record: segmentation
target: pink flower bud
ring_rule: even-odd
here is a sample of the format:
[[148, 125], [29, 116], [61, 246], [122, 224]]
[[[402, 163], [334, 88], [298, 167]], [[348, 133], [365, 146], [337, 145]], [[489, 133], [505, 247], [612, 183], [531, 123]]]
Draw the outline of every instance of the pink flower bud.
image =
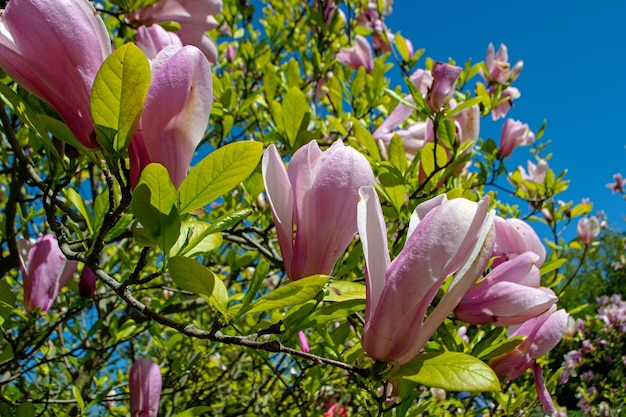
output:
[[151, 61], [159, 54], [157, 53], [169, 46], [174, 45], [178, 49], [182, 48], [182, 43], [179, 38], [174, 33], [166, 31], [164, 28], [159, 25], [153, 25], [149, 27], [144, 26], [138, 27], [135, 43]]
[[105, 59], [111, 52], [110, 42], [107, 30], [102, 20], [89, 2], [84, 0], [10, 0], [0, 19], [0, 67], [19, 84], [53, 107], [80, 143], [89, 148], [98, 148], [94, 130], [94, 124], [90, 110], [90, 93], [97, 72]]
[[153, 79], [147, 94], [139, 126], [129, 149], [131, 168], [131, 182], [133, 186], [137, 183], [142, 169], [150, 162], [160, 163], [168, 170], [173, 184], [177, 188], [186, 176], [194, 152], [202, 138], [208, 121], [212, 103], [212, 78], [210, 64], [200, 50], [192, 46], [185, 46], [177, 50], [175, 46], [170, 46], [160, 51], [152, 63]]
[[577, 230], [578, 236], [582, 244], [587, 245], [593, 242], [594, 238], [598, 236], [600, 232], [601, 227], [597, 217], [594, 216], [589, 218], [585, 217], [579, 220], [577, 226]]
[[439, 62], [435, 62], [432, 71], [433, 81], [432, 88], [430, 92], [430, 97], [429, 104], [434, 111], [439, 111], [446, 101], [451, 98], [454, 91], [456, 82], [462, 70], [460, 67], [455, 66]]
[[523, 342], [513, 350], [491, 359], [488, 363], [499, 376], [506, 376], [510, 380], [517, 378], [528, 369], [532, 370], [535, 375], [535, 382], [538, 395], [546, 414], [554, 413], [554, 407], [545, 386], [541, 369], [536, 363], [537, 359], [551, 350], [557, 345], [566, 329], [568, 321], [568, 314], [563, 310], [556, 311], [556, 306], [552, 306], [547, 312], [518, 326], [510, 326], [509, 331], [509, 337], [520, 336], [526, 336]]
[[506, 45], [501, 44], [496, 54], [495, 51], [494, 44], [490, 43], [487, 50], [485, 62], [488, 72], [486, 75], [481, 73], [486, 80], [490, 83], [505, 83], [514, 81], [519, 75], [523, 67], [523, 62], [519, 60], [511, 70], [508, 60], [508, 51]]
[[539, 259], [538, 254], [528, 251], [495, 267], [487, 276], [475, 285], [465, 294], [455, 310], [456, 318], [467, 323], [481, 325], [491, 323], [499, 325], [512, 325], [522, 323], [540, 314], [549, 308], [557, 301], [557, 297], [552, 290], [539, 287], [540, 281], [540, 273], [535, 264]]
[[518, 167], [521, 173], [522, 179], [528, 181], [539, 183], [544, 183], [546, 174], [549, 168], [547, 161], [542, 159], [536, 164], [530, 161], [527, 161], [528, 174], [522, 166]]
[[502, 129], [500, 146], [499, 149], [499, 153], [501, 157], [507, 157], [511, 155], [514, 149], [518, 146], [531, 145], [535, 140], [534, 133], [529, 129], [528, 125], [516, 120], [511, 119], [507, 119]]
[[299, 342], [300, 344], [300, 348], [302, 352], [308, 352], [310, 351], [310, 347], [306, 335], [303, 331], [299, 331], [297, 335], [298, 335]]
[[337, 60], [343, 64], [348, 66], [354, 69], [358, 69], [359, 67], [363, 66], [368, 73], [373, 69], [374, 65], [372, 50], [370, 45], [365, 37], [358, 35], [355, 38], [355, 46], [346, 48], [341, 48], [337, 55]]
[[138, 22], [144, 25], [149, 25], [159, 22], [176, 22], [180, 24], [180, 28], [176, 33], [184, 45], [192, 45], [200, 49], [211, 63], [217, 63], [217, 48], [213, 39], [205, 33], [219, 26], [213, 15], [221, 13], [222, 7], [222, 0], [161, 0], [149, 6], [132, 11], [128, 16], [128, 20], [132, 22]]
[[[482, 273], [491, 255], [493, 242], [493, 212], [489, 211], [488, 197], [477, 203], [461, 198], [448, 201], [444, 194], [420, 204], [415, 210], [411, 219], [405, 246], [395, 259], [391, 262], [388, 248], [385, 221], [375, 189], [371, 186], [361, 188], [359, 192], [361, 197], [358, 207], [358, 225], [366, 263], [366, 311], [365, 324], [362, 335], [362, 347], [372, 359], [403, 364], [414, 358], [458, 303], [464, 294]], [[424, 322], [424, 316], [444, 280], [453, 273], [455, 276], [448, 290]]]
[[129, 381], [130, 391], [130, 406], [131, 416], [136, 417], [157, 417], [159, 409], [159, 404], [162, 385], [162, 379], [159, 367], [156, 363], [148, 359], [140, 359], [135, 362], [131, 368]]
[[528, 251], [535, 253], [539, 258], [535, 263], [539, 268], [546, 259], [546, 252], [545, 248], [537, 234], [532, 227], [522, 220], [514, 218], [508, 219], [504, 219], [500, 217], [496, 217], [495, 222], [495, 228], [496, 234], [493, 255], [496, 259], [493, 264], [494, 267], [506, 260], [511, 259]]
[[276, 227], [285, 269], [290, 278], [294, 280], [316, 274], [330, 274], [337, 260], [353, 239], [357, 230], [356, 209], [359, 187], [373, 184], [373, 174], [367, 159], [353, 148], [346, 146], [340, 141], [335, 142], [328, 150], [322, 152], [316, 142], [312, 142], [293, 153], [287, 171], [274, 145], [270, 145], [264, 153], [262, 167], [266, 191]]
[[93, 271], [89, 267], [85, 265], [80, 276], [79, 287], [80, 296], [83, 298], [91, 298], [94, 296], [96, 289], [97, 277]]
[[60, 289], [69, 281], [76, 269], [77, 261], [67, 260], [60, 249], [55, 235], [50, 234], [38, 238], [34, 243], [24, 239], [18, 239], [17, 244], [24, 285], [24, 307], [27, 312], [32, 312], [37, 308], [46, 311], [50, 308], [57, 296]]
[[[492, 119], [497, 120], [500, 118], [505, 117], [508, 112], [513, 105], [513, 100], [519, 98], [521, 94], [518, 88], [512, 87], [506, 87], [501, 93], [499, 103], [496, 107], [492, 109]], [[489, 93], [493, 94], [497, 91], [495, 86], [489, 88]]]
[[624, 186], [626, 186], [626, 180], [624, 179], [623, 178], [621, 173], [618, 173], [613, 175], [614, 182], [606, 184], [606, 187], [610, 189], [614, 193], [619, 192], [623, 194], [624, 192]]

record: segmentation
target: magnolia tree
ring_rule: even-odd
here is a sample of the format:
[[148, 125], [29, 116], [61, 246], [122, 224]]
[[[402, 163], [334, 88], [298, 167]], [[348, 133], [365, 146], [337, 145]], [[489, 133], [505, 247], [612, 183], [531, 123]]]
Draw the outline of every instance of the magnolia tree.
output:
[[[600, 229], [595, 218], [582, 218], [593, 206], [557, 200], [568, 183], [549, 168], [541, 131], [508, 116], [520, 92], [514, 85], [523, 63], [509, 64], [507, 46], [488, 46], [484, 62], [434, 62], [384, 23], [392, 2], [357, 0], [282, 1], [162, 0], [9, 0], [0, 18], [0, 120], [2, 124], [0, 310], [0, 415], [129, 415], [135, 416], [258, 415], [503, 415], [559, 412], [552, 396], [561, 371], [545, 366], [566, 329], [569, 315], [556, 304], [577, 276], [563, 265], [582, 263]], [[514, 167], [508, 157], [524, 144], [532, 150], [527, 167]], [[562, 231], [579, 218], [579, 237], [566, 242]], [[501, 127], [501, 137], [486, 138], [479, 127], [491, 123]]]

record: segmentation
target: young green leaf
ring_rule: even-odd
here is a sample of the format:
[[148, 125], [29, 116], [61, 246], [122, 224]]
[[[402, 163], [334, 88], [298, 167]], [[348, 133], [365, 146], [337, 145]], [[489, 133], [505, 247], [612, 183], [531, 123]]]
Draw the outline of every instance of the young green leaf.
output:
[[154, 238], [163, 252], [167, 254], [179, 238], [181, 222], [177, 207], [177, 194], [166, 168], [159, 164], [153, 163], [145, 167], [141, 175], [140, 180], [134, 191], [131, 205], [134, 214], [144, 227], [147, 232]]
[[181, 256], [174, 256], [169, 259], [168, 269], [170, 276], [178, 286], [193, 293], [208, 296], [212, 305], [225, 315], [228, 301], [228, 296], [226, 288], [221, 279], [209, 269], [200, 263], [195, 259]]
[[313, 275], [313, 276], [300, 279], [278, 288], [258, 299], [250, 308], [249, 312], [267, 311], [285, 307], [303, 304], [315, 297], [324, 286], [330, 277], [326, 275]]
[[103, 63], [95, 78], [90, 97], [91, 111], [94, 120], [98, 142], [108, 153], [115, 154], [123, 150], [129, 145], [137, 126], [143, 105], [151, 80], [151, 71], [148, 59], [140, 49], [131, 42], [116, 49]]
[[480, 360], [470, 355], [458, 352], [430, 352], [421, 354], [410, 362], [401, 366], [399, 371], [394, 376], [428, 386], [444, 389], [448, 391], [465, 391], [474, 392], [497, 391], [501, 389], [498, 377], [490, 367]]
[[180, 210], [181, 214], [187, 213], [202, 207], [231, 190], [244, 180], [253, 172], [261, 157], [263, 146], [260, 142], [244, 141], [229, 144], [215, 150], [189, 171], [188, 176], [184, 179], [179, 188], [180, 200]]
[[306, 96], [296, 87], [291, 87], [283, 98], [282, 107], [283, 122], [286, 135], [288, 140], [289, 146], [293, 147], [301, 128], [302, 122], [306, 115], [310, 110]]

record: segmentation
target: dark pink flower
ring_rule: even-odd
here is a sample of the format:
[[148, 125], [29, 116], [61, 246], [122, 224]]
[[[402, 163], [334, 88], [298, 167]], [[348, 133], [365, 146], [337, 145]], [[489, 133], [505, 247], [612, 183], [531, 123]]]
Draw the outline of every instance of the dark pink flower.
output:
[[142, 358], [136, 361], [131, 368], [129, 380], [130, 394], [130, 409], [132, 417], [157, 417], [159, 409], [160, 396], [162, 387], [162, 379], [159, 367], [156, 363], [151, 360]]
[[17, 242], [24, 286], [24, 306], [27, 312], [31, 312], [38, 308], [42, 311], [48, 311], [57, 296], [59, 291], [71, 278], [77, 267], [77, 261], [67, 260], [61, 251], [55, 235], [50, 234], [37, 238], [34, 243], [21, 238]]
[[106, 27], [92, 5], [87, 0], [11, 0], [0, 16], [0, 67], [19, 84], [41, 99], [47, 102], [53, 107], [81, 144], [88, 148], [98, 148], [90, 109], [90, 93], [97, 72], [106, 58], [111, 52], [111, 45]]

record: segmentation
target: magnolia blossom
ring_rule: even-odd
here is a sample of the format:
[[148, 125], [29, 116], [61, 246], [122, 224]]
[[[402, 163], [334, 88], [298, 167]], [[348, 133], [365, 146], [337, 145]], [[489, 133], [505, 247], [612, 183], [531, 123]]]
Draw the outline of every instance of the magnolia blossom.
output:
[[310, 348], [306, 334], [302, 331], [299, 331], [297, 335], [299, 340], [299, 343], [301, 351], [305, 352], [305, 353], [310, 351]]
[[614, 193], [619, 192], [623, 194], [624, 192], [624, 186], [626, 186], [626, 180], [622, 178], [622, 173], [618, 173], [613, 175], [613, 179], [614, 181], [615, 182], [606, 184], [607, 188], [611, 189], [612, 193]]
[[527, 166], [528, 172], [522, 167], [518, 167], [521, 173], [522, 179], [528, 181], [538, 183], [542, 183], [545, 181], [545, 177], [549, 168], [546, 160], [542, 159], [536, 164], [530, 161], [527, 162]]
[[137, 29], [135, 44], [142, 50], [148, 59], [154, 60], [160, 51], [173, 45], [176, 49], [180, 49], [183, 45], [179, 37], [158, 25], [153, 25], [149, 27], [142, 26]]
[[593, 242], [594, 238], [598, 236], [601, 228], [600, 223], [597, 217], [594, 216], [589, 218], [585, 217], [580, 219], [577, 224], [577, 230], [578, 236], [580, 240], [583, 244], [587, 245]]
[[161, 0], [149, 6], [132, 11], [127, 18], [132, 22], [138, 22], [144, 25], [149, 25], [160, 22], [176, 22], [180, 24], [180, 29], [176, 33], [184, 45], [193, 45], [200, 49], [211, 63], [216, 63], [218, 55], [216, 44], [206, 32], [217, 27], [218, 23], [213, 15], [221, 13], [222, 7], [222, 0]]
[[[361, 199], [358, 205], [358, 226], [366, 263], [366, 311], [365, 324], [362, 335], [362, 346], [370, 357], [377, 360], [401, 364], [406, 363], [415, 357], [483, 271], [491, 255], [493, 243], [493, 223], [494, 213], [488, 209], [489, 201], [487, 197], [477, 203], [461, 198], [448, 201], [444, 194], [418, 205], [412, 216], [405, 245], [394, 261], [390, 260], [385, 222], [380, 204], [374, 186], [360, 188], [359, 192]], [[424, 315], [445, 279], [451, 274], [455, 275], [446, 293], [424, 322]]]
[[148, 359], [139, 359], [131, 367], [129, 380], [130, 394], [130, 405], [131, 417], [157, 417], [159, 409], [159, 404], [162, 385], [162, 379], [159, 367], [156, 363]]
[[89, 149], [98, 147], [95, 135], [94, 124], [90, 111], [90, 93], [97, 71], [111, 51], [110, 41], [106, 27], [90, 2], [83, 0], [11, 0], [0, 15], [0, 66], [12, 79], [38, 97], [51, 105], [67, 125], [79, 142]]
[[[139, 126], [129, 148], [131, 167], [131, 182], [133, 186], [137, 183], [142, 169], [151, 162], [161, 163], [168, 171], [173, 184], [177, 188], [186, 176], [194, 152], [202, 138], [208, 121], [212, 103], [212, 78], [210, 64], [200, 50], [193, 46], [180, 46], [175, 42], [159, 51], [151, 63], [152, 73], [152, 81], [147, 94]], [[155, 41], [151, 45], [159, 44]]]
[[[492, 119], [497, 120], [505, 116], [513, 105], [513, 101], [521, 96], [519, 89], [512, 87], [507, 87], [501, 92], [499, 104], [496, 107], [492, 109]], [[495, 94], [497, 90], [496, 86], [491, 86], [488, 91], [491, 95]]]
[[557, 297], [552, 290], [540, 287], [540, 272], [536, 265], [540, 258], [537, 254], [528, 251], [495, 267], [486, 277], [482, 279], [465, 294], [455, 310], [456, 318], [467, 323], [479, 325], [491, 323], [505, 326], [509, 325], [520, 324], [542, 313], [551, 307], [557, 301]]
[[368, 73], [373, 69], [374, 65], [372, 50], [369, 43], [365, 37], [358, 35], [354, 39], [355, 43], [354, 46], [346, 48], [341, 48], [337, 55], [337, 60], [343, 64], [355, 69], [363, 66]]
[[556, 311], [556, 306], [552, 306], [547, 312], [520, 325], [509, 327], [509, 337], [526, 336], [523, 342], [511, 351], [491, 359], [488, 363], [498, 375], [507, 376], [508, 380], [515, 379], [530, 368], [535, 376], [535, 383], [538, 395], [546, 414], [551, 414], [555, 411], [552, 401], [546, 388], [541, 369], [536, 363], [537, 359], [551, 350], [558, 344], [567, 327], [568, 315], [563, 309]]
[[481, 75], [490, 83], [504, 83], [514, 81], [519, 75], [523, 67], [523, 61], [518, 61], [511, 70], [508, 60], [508, 51], [506, 45], [501, 44], [496, 54], [493, 42], [488, 45], [485, 62], [489, 74], [484, 74], [481, 69]]
[[541, 267], [546, 257], [546, 250], [539, 237], [532, 227], [522, 220], [516, 218], [504, 219], [500, 217], [496, 217], [494, 222], [496, 234], [493, 255], [495, 259], [493, 263], [494, 267], [501, 263], [514, 258], [526, 252], [531, 252], [537, 255], [538, 259], [534, 263], [537, 267]]
[[454, 91], [456, 82], [462, 70], [460, 67], [455, 66], [439, 62], [435, 62], [432, 71], [433, 80], [432, 87], [430, 91], [429, 104], [434, 111], [439, 111], [446, 101], [451, 98]]
[[316, 274], [331, 274], [336, 262], [352, 240], [357, 230], [356, 207], [358, 200], [358, 191], [360, 187], [373, 184], [373, 174], [367, 159], [353, 148], [346, 146], [340, 141], [335, 142], [327, 151], [321, 152], [317, 142], [313, 141], [298, 150], [292, 155], [287, 171], [275, 146], [271, 144], [263, 154], [262, 169], [267, 194], [276, 227], [285, 269], [290, 278], [294, 280]]
[[528, 125], [516, 120], [511, 119], [507, 119], [503, 126], [501, 134], [501, 139], [499, 149], [499, 153], [501, 157], [506, 157], [510, 156], [515, 148], [519, 146], [531, 145], [535, 140], [535, 134], [529, 129]]
[[55, 300], [60, 289], [69, 281], [76, 269], [77, 261], [67, 260], [61, 251], [55, 235], [49, 234], [37, 239], [34, 243], [28, 240], [20, 239], [17, 242], [18, 251], [24, 286], [24, 306], [27, 312], [33, 312], [37, 307], [42, 311], [47, 311]]

